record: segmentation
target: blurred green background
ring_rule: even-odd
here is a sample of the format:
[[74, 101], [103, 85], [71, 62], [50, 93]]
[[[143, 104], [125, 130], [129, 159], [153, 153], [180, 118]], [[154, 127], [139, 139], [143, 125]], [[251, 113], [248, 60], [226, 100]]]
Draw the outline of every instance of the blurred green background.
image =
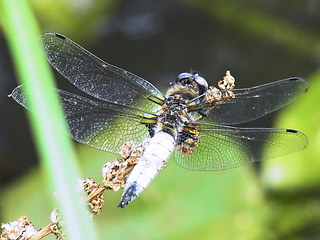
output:
[[[288, 239], [292, 240], [309, 239], [320, 239], [320, 131], [319, 123], [320, 115], [320, 67], [320, 2], [313, 0], [276, 1], [272, 0], [205, 1], [133, 0], [112, 1], [92, 0], [46, 1], [32, 0], [31, 2], [43, 32], [57, 32], [65, 35], [108, 62], [145, 78], [164, 91], [180, 72], [192, 70], [198, 71], [213, 85], [224, 76], [226, 70], [230, 70], [236, 81], [236, 87], [248, 87], [292, 76], [300, 76], [310, 81], [310, 91], [288, 107], [244, 126], [276, 127], [291, 128], [304, 132], [309, 137], [309, 147], [303, 151], [280, 158], [266, 161], [262, 163], [221, 172], [193, 172], [180, 168], [172, 159], [144, 193], [124, 210], [116, 208], [122, 192], [105, 192], [105, 205], [100, 215], [94, 219], [101, 239]], [[47, 224], [52, 207], [49, 200], [53, 195], [47, 195], [45, 179], [40, 172], [26, 117], [23, 109], [7, 96], [17, 84], [3, 31], [0, 35], [0, 143], [1, 179], [0, 192], [0, 222], [10, 222], [22, 215], [28, 215], [38, 228]], [[101, 168], [105, 162], [115, 159], [114, 155], [77, 144], [77, 151], [83, 176], [101, 180]], [[56, 73], [59, 87], [77, 93], [77, 89]]]

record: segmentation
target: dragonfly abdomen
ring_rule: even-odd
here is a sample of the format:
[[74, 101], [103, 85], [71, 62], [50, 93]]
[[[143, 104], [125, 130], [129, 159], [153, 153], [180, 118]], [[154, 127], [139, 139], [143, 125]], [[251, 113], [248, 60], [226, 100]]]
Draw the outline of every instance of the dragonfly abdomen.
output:
[[148, 185], [153, 179], [156, 175], [161, 169], [173, 151], [174, 149], [174, 138], [169, 134], [165, 132], [161, 131], [155, 134], [150, 140], [138, 162], [130, 174], [127, 180], [119, 207], [124, 208], [128, 203], [136, 198]]

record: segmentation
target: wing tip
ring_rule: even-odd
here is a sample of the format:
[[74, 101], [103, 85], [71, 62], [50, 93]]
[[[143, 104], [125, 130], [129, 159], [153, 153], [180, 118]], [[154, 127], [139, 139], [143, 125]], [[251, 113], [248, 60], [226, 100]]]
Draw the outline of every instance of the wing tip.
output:
[[18, 85], [20, 86], [15, 87], [12, 91], [8, 96], [9, 98], [13, 98], [16, 102], [18, 98], [21, 94], [22, 96], [21, 86], [23, 85]]
[[47, 37], [52, 38], [52, 37], [56, 37], [62, 40], [66, 40], [68, 38], [63, 35], [58, 33], [49, 32], [45, 32], [41, 34], [40, 37], [41, 39], [42, 37], [42, 40]]
[[297, 81], [303, 78], [297, 77], [292, 77], [287, 80], [292, 81]]
[[301, 145], [302, 147], [296, 151], [299, 151], [306, 148], [308, 145], [308, 137], [303, 133], [299, 131], [292, 129], [286, 129], [286, 132], [289, 133], [297, 134], [302, 142], [304, 143], [303, 146]]
[[63, 40], [66, 40], [66, 37], [58, 33], [55, 33], [54, 35], [59, 38]]
[[297, 130], [290, 129], [286, 129], [287, 132], [295, 133], [299, 133], [298, 132]]
[[292, 77], [287, 80], [291, 82], [298, 81], [304, 85], [305, 85], [305, 91], [306, 93], [309, 89], [309, 82], [304, 79], [300, 77]]

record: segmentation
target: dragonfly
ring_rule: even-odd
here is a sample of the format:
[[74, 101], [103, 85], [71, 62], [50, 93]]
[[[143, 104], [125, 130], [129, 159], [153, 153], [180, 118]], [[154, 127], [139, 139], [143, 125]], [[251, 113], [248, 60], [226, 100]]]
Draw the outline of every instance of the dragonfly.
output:
[[[134, 168], [127, 178], [119, 207], [123, 208], [140, 194], [150, 183], [172, 155], [179, 166], [186, 169], [201, 171], [213, 171], [224, 170], [238, 167], [248, 163], [278, 157], [304, 149], [308, 143], [307, 137], [301, 132], [290, 129], [266, 128], [246, 128], [233, 126], [257, 119], [290, 103], [308, 90], [309, 86], [307, 81], [298, 77], [293, 77], [253, 87], [238, 89], [234, 88], [234, 80], [229, 71], [223, 80], [218, 83], [218, 87], [209, 86], [207, 81], [197, 73], [184, 72], [178, 75], [175, 81], [170, 84], [166, 94], [162, 94], [156, 87], [146, 80], [125, 70], [105, 62], [63, 35], [55, 33], [44, 33], [40, 37], [50, 64], [63, 76], [88, 96], [82, 96], [58, 89], [59, 94], [71, 137], [77, 141], [98, 149], [115, 153], [119, 153], [123, 145], [128, 142], [138, 144], [149, 138], [148, 143]], [[20, 105], [29, 108], [22, 86], [18, 86], [13, 91], [11, 95]]]

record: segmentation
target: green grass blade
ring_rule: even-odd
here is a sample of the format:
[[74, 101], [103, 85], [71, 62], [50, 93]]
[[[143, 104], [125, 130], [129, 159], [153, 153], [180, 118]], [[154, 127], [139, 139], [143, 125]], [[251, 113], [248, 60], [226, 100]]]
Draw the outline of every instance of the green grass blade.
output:
[[30, 105], [33, 109], [33, 113], [29, 114], [31, 122], [33, 128], [34, 136], [42, 162], [43, 169], [51, 185], [49, 190], [57, 192], [58, 198], [59, 208], [63, 218], [68, 239], [88, 239], [92, 240], [97, 239], [92, 222], [90, 219], [80, 198], [80, 193], [76, 190], [75, 183], [79, 176], [75, 156], [70, 139], [67, 136], [67, 127], [64, 120], [58, 97], [53, 89], [54, 83], [50, 70], [41, 52], [37, 36], [39, 33], [36, 21], [26, 0], [0, 0], [0, 14], [2, 22], [12, 53], [12, 57], [16, 67], [19, 78], [25, 86], [27, 95], [30, 96]]

